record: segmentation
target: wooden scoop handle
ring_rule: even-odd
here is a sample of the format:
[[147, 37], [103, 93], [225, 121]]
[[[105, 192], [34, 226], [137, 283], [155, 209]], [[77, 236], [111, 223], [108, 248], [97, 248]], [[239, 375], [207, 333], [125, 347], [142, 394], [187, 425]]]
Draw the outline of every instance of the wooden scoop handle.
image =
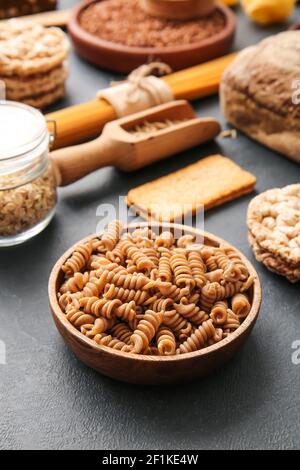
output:
[[90, 142], [75, 146], [68, 147], [54, 151], [50, 155], [58, 186], [64, 186], [72, 183], [78, 180], [96, 170], [106, 166], [110, 166], [115, 164], [115, 158], [118, 153], [116, 148], [116, 144], [108, 139], [104, 139], [102, 136]]

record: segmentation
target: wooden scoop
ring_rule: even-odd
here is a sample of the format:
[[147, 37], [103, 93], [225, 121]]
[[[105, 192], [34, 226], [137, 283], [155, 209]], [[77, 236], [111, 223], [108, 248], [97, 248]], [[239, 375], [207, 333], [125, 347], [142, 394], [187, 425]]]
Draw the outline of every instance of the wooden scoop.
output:
[[[217, 136], [221, 129], [219, 122], [212, 118], [198, 118], [187, 101], [180, 100], [152, 108], [108, 123], [104, 128], [101, 136], [89, 143], [65, 148], [52, 152], [51, 157], [58, 185], [63, 186], [73, 183], [88, 174], [105, 166], [115, 166], [124, 171], [132, 171], [157, 161], [211, 140]], [[167, 120], [176, 122], [176, 124], [169, 125], [163, 129], [154, 132], [137, 134], [131, 132], [136, 126], [145, 123], [163, 122]]]

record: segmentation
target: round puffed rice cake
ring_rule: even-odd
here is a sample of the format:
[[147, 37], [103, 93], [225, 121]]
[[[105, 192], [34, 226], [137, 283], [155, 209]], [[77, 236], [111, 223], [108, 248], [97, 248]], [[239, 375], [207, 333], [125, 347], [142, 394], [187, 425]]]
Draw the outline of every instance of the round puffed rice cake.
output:
[[0, 25], [0, 77], [11, 76], [26, 76], [49, 71], [62, 64], [68, 55], [69, 49], [69, 42], [65, 34], [58, 28], [46, 28], [40, 25], [18, 20], [10, 20]]
[[300, 282], [300, 267], [292, 267], [279, 258], [275, 257], [273, 254], [263, 250], [255, 240], [251, 233], [249, 231], [248, 235], [248, 239], [251, 247], [258, 262], [261, 262], [266, 268], [275, 273], [279, 275], [284, 276], [292, 283]]
[[249, 231], [261, 250], [267, 252], [283, 262], [290, 267], [300, 267], [300, 184], [294, 184], [285, 187], [272, 189], [260, 194], [251, 201], [248, 208], [247, 222]]

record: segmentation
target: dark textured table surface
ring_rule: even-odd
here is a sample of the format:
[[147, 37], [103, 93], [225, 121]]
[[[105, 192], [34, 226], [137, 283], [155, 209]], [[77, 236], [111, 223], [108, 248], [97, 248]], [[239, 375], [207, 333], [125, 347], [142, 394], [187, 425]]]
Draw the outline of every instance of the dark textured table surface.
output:
[[[105, 203], [117, 203], [117, 198], [138, 184], [181, 167], [213, 152], [220, 152], [227, 155], [257, 176], [256, 192], [299, 181], [300, 167], [290, 161], [240, 135], [236, 140], [224, 140], [170, 159], [133, 174], [125, 175], [111, 168], [104, 169], [61, 191], [57, 214], [50, 226], [41, 235], [21, 246], [0, 251], [0, 340], [6, 344], [6, 365], [0, 365], [0, 448], [69, 449], [142, 449], [299, 448], [300, 440], [299, 408], [300, 404], [300, 366], [292, 363], [292, 343], [300, 338], [300, 312], [299, 285], [291, 285], [285, 280], [267, 271], [255, 261], [247, 242], [247, 231], [245, 223], [247, 205], [252, 196], [245, 197], [206, 213], [205, 228], [233, 243], [252, 260], [259, 273], [263, 287], [263, 303], [259, 320], [248, 342], [236, 357], [216, 374], [204, 380], [170, 388], [141, 387], [119, 383], [98, 374], [81, 364], [65, 346], [54, 326], [48, 307], [47, 286], [49, 273], [55, 261], [70, 245], [95, 230], [97, 222], [96, 211], [98, 205]], [[108, 84], [113, 75], [97, 70], [72, 54], [68, 96], [60, 106], [84, 101], [93, 98], [97, 89]], [[280, 28], [262, 29], [254, 26], [239, 13], [239, 26], [235, 47], [241, 48]], [[201, 115], [211, 115], [221, 118], [216, 96], [194, 104]], [[76, 2], [61, 0], [61, 6], [69, 6]]]

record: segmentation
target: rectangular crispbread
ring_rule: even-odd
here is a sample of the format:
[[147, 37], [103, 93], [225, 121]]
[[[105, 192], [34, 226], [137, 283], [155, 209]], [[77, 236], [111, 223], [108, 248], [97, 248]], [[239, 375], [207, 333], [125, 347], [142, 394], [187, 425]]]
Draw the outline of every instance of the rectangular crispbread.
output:
[[180, 218], [185, 215], [196, 212], [200, 209], [204, 207], [205, 210], [219, 205], [239, 197], [252, 191], [256, 182], [255, 176], [244, 170], [238, 165], [228, 158], [218, 155], [213, 155], [199, 161], [180, 170], [130, 190], [127, 197], [127, 204], [134, 207], [137, 213], [146, 218], [151, 218], [163, 221], [173, 221]]

